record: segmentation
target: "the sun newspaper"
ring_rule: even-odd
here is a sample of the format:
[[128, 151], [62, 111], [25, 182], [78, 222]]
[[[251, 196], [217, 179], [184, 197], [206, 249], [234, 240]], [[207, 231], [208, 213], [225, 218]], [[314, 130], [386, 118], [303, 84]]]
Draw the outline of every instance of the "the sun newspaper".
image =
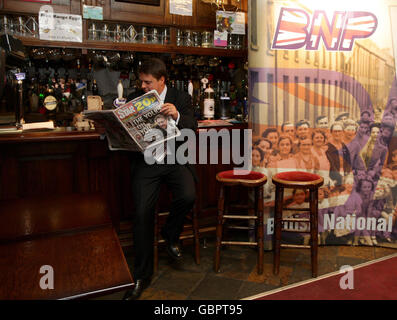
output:
[[[153, 156], [156, 161], [161, 161], [166, 156], [166, 146], [165, 141], [179, 136], [180, 132], [176, 125], [176, 122], [169, 116], [167, 117], [160, 113], [162, 102], [156, 90], [153, 90], [138, 97], [115, 109], [109, 110], [87, 110], [83, 112], [84, 117], [98, 123], [105, 128], [105, 132], [110, 150], [125, 150], [145, 152], [145, 150], [153, 150]], [[153, 147], [163, 143], [164, 149]]]

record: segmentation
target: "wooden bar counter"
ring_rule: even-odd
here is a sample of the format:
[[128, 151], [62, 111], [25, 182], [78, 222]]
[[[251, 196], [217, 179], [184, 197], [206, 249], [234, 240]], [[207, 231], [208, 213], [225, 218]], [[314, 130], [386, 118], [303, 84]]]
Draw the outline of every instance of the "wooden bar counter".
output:
[[[109, 202], [111, 222], [118, 233], [122, 245], [131, 245], [131, 219], [134, 208], [131, 195], [130, 163], [135, 153], [124, 151], [110, 151], [107, 144], [107, 140], [100, 134], [94, 130], [84, 132], [74, 131], [66, 131], [63, 127], [51, 131], [39, 132], [16, 131], [12, 132], [0, 132], [0, 201], [15, 201], [28, 197], [45, 197], [66, 194], [100, 194]], [[197, 164], [196, 168], [199, 179], [197, 186], [197, 202], [200, 228], [214, 230], [219, 190], [215, 178], [217, 172], [235, 167], [231, 164]], [[204, 127], [198, 129], [198, 135], [210, 129], [246, 129], [248, 124], [235, 124], [231, 126]], [[160, 197], [160, 207], [168, 203], [168, 194]], [[220, 147], [217, 153], [223, 152]]]

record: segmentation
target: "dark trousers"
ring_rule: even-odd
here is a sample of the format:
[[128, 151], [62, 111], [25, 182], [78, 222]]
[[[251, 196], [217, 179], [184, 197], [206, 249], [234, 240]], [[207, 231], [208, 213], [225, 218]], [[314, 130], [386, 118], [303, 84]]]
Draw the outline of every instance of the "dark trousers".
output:
[[156, 205], [159, 197], [160, 188], [162, 183], [167, 184], [167, 189], [171, 191], [172, 199], [170, 213], [162, 230], [162, 234], [169, 240], [173, 242], [177, 242], [183, 229], [184, 220], [187, 213], [193, 208], [196, 196], [195, 191], [195, 182], [192, 173], [186, 166], [177, 164], [161, 164], [147, 165], [143, 160], [138, 162], [134, 165], [132, 174], [133, 192], [133, 198], [135, 206], [135, 211], [133, 219], [134, 267], [133, 275], [135, 279], [147, 279], [151, 277], [153, 273], [153, 252], [154, 230], [154, 217]]

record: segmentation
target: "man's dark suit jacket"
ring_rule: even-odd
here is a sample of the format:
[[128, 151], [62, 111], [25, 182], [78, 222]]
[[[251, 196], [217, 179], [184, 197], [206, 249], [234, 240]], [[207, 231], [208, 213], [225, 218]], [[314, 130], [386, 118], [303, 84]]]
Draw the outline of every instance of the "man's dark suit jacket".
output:
[[[167, 87], [167, 91], [164, 103], [170, 103], [174, 104], [176, 108], [180, 115], [179, 121], [177, 127], [180, 129], [192, 129], [195, 133], [197, 129], [197, 121], [194, 116], [194, 112], [190, 95], [183, 91], [180, 91], [174, 88]], [[131, 94], [127, 98], [127, 102], [145, 93], [141, 90]], [[196, 182], [198, 178], [194, 167], [192, 164], [188, 164], [187, 167], [191, 172]], [[177, 141], [176, 146], [176, 150], [183, 142]]]

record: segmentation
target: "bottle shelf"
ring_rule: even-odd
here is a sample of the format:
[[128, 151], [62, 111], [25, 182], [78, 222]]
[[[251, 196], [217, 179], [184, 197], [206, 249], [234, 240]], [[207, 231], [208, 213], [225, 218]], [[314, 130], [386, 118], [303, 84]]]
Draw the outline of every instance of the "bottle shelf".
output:
[[213, 56], [236, 57], [240, 57], [242, 58], [247, 56], [247, 50], [237, 50], [218, 48], [187, 47], [181, 46], [177, 46], [172, 44], [168, 45], [147, 43], [148, 44], [138, 43], [126, 43], [110, 42], [87, 40], [81, 43], [75, 42], [50, 41], [18, 36], [18, 37], [25, 46], [55, 47], [66, 48], [85, 49], [102, 50], [125, 51], [160, 53], [169, 53], [191, 55], [206, 55]]

